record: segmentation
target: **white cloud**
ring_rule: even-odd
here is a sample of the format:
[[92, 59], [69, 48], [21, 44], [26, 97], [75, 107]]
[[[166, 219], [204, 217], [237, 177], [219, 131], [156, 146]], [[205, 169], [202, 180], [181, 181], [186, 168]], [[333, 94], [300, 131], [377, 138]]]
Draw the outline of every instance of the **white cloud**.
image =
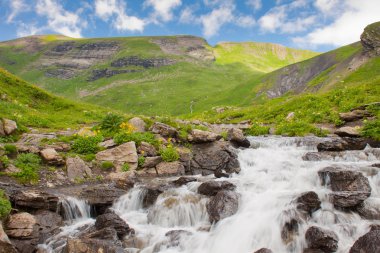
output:
[[125, 30], [142, 32], [146, 24], [144, 20], [134, 16], [130, 16], [125, 13], [126, 3], [122, 0], [95, 0], [95, 14], [100, 18], [105, 21], [113, 19], [112, 24], [114, 28], [120, 31], [125, 31]]
[[201, 16], [200, 19], [203, 26], [203, 32], [206, 37], [211, 37], [217, 34], [218, 33], [220, 28], [225, 24], [233, 21], [234, 17], [232, 13], [232, 9], [227, 7], [220, 7], [222, 8], [215, 9], [210, 13], [206, 15]]
[[255, 19], [253, 17], [249, 16], [239, 16], [241, 17], [237, 17], [235, 21], [236, 25], [246, 28], [254, 26], [256, 23]]
[[260, 10], [262, 7], [262, 1], [260, 0], [247, 0], [246, 3], [246, 5], [254, 9], [255, 10]]
[[82, 27], [86, 26], [86, 22], [81, 19], [78, 13], [69, 12], [62, 7], [57, 0], [38, 0], [36, 6], [36, 11], [38, 15], [42, 16], [47, 18], [48, 24], [48, 28], [54, 31], [64, 35], [77, 38], [81, 37], [81, 33]]
[[34, 35], [41, 33], [44, 29], [45, 28], [40, 28], [36, 26], [36, 25], [32, 23], [28, 24], [22, 23], [24, 22], [19, 22], [18, 27], [16, 33], [18, 37], [24, 37]]
[[317, 0], [314, 2], [314, 6], [318, 9], [323, 13], [325, 14], [329, 14], [333, 12], [333, 11], [336, 13], [335, 11], [338, 6], [338, 4], [340, 5], [342, 4], [340, 0]]
[[11, 23], [13, 20], [19, 13], [24, 12], [29, 10], [29, 8], [27, 4], [22, 0], [12, 0], [10, 3], [11, 12], [9, 16], [7, 18], [7, 23]]
[[158, 22], [157, 19], [159, 19], [165, 22], [167, 22], [173, 19], [173, 10], [182, 4], [182, 0], [147, 0], [144, 2], [144, 6], [148, 7], [152, 7], [154, 10], [154, 12], [152, 16], [153, 18], [153, 22]]
[[198, 21], [197, 20], [197, 19], [193, 12], [193, 8], [188, 6], [182, 10], [182, 11], [180, 15], [179, 21], [182, 23], [186, 24], [190, 24]]
[[303, 37], [297, 37], [293, 39], [294, 42], [303, 45], [327, 45], [342, 46], [359, 40], [362, 32], [366, 25], [380, 20], [380, 6], [378, 1], [368, 0], [363, 0], [359, 1], [355, 0], [345, 0], [344, 11], [337, 16], [333, 22], [323, 27], [317, 28]]

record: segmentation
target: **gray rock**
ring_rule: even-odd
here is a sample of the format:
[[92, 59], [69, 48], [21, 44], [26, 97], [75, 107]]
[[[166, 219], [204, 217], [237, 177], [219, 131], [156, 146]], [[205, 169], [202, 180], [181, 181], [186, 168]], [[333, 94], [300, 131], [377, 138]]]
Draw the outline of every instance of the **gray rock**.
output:
[[126, 163], [128, 163], [130, 167], [130, 170], [135, 170], [137, 167], [138, 157], [135, 142], [131, 142], [125, 143], [120, 145], [120, 146], [99, 152], [96, 155], [96, 159], [99, 161], [111, 161], [115, 165], [118, 170], [121, 170], [121, 167]]
[[2, 122], [3, 128], [2, 128], [5, 134], [6, 135], [10, 135], [16, 131], [17, 129], [17, 123], [14, 121], [7, 119], [2, 119]]
[[211, 223], [216, 223], [221, 220], [225, 218], [233, 215], [237, 212], [239, 204], [239, 196], [240, 195], [235, 192], [229, 191], [221, 191], [211, 198], [211, 199], [207, 204], [207, 206], [206, 206], [209, 217]]
[[158, 122], [156, 122], [151, 126], [150, 131], [155, 134], [159, 134], [164, 137], [170, 137], [174, 138], [178, 136], [178, 132], [175, 128], [165, 124]]
[[138, 117], [135, 117], [131, 119], [127, 122], [134, 127], [134, 132], [145, 132], [146, 130], [146, 124], [142, 119]]
[[15, 209], [16, 208], [21, 208], [29, 210], [49, 210], [54, 212], [57, 211], [59, 199], [58, 197], [49, 193], [43, 191], [37, 190], [23, 190], [11, 196], [11, 200], [13, 201]]
[[337, 251], [338, 247], [338, 236], [332, 231], [320, 228], [321, 227], [312, 226], [307, 230], [305, 234], [305, 238], [309, 248], [322, 250], [323, 252], [328, 253]]
[[112, 212], [108, 212], [101, 215], [99, 215], [96, 219], [95, 226], [98, 230], [109, 227], [115, 229], [119, 238], [122, 239], [126, 234], [130, 232], [130, 229], [127, 223], [123, 220], [116, 214]]
[[228, 130], [227, 135], [227, 140], [232, 142], [235, 146], [240, 147], [250, 148], [250, 143], [248, 139], [244, 136], [244, 134], [242, 130], [237, 128], [232, 128]]
[[56, 150], [52, 148], [46, 148], [42, 150], [41, 149], [40, 154], [41, 156], [46, 163], [50, 165], [61, 165], [65, 164], [65, 163], [64, 159], [60, 156]]
[[142, 167], [145, 168], [153, 168], [157, 166], [158, 164], [162, 162], [162, 157], [160, 156], [157, 156], [153, 157], [147, 157], [146, 156], [145, 161]]
[[304, 211], [310, 215], [315, 211], [321, 208], [321, 202], [318, 196], [315, 192], [311, 191], [301, 194], [296, 200], [298, 210]]
[[363, 45], [364, 51], [368, 53], [370, 55], [380, 55], [380, 40], [379, 42], [380, 34], [380, 26], [378, 22], [369, 25], [366, 27], [361, 35], [361, 44]]
[[92, 172], [91, 170], [86, 164], [83, 160], [78, 157], [73, 158], [69, 156], [66, 161], [67, 175], [69, 179], [71, 182], [75, 182], [75, 180], [80, 179], [91, 178], [92, 176]]
[[180, 186], [185, 185], [191, 182], [193, 182], [197, 181], [197, 179], [192, 177], [181, 177], [171, 183], [175, 184], [173, 185]]
[[372, 230], [361, 237], [357, 240], [351, 248], [349, 252], [350, 253], [380, 253], [380, 230], [378, 229], [372, 229]]
[[371, 117], [372, 115], [368, 111], [364, 110], [354, 110], [349, 112], [343, 113], [339, 113], [339, 115], [340, 119], [346, 122], [350, 122], [360, 120], [367, 117]]
[[139, 154], [140, 154], [146, 157], [152, 157], [157, 156], [157, 152], [156, 148], [152, 145], [146, 142], [141, 142], [137, 150]]
[[194, 143], [202, 143], [213, 142], [221, 139], [223, 137], [220, 135], [212, 132], [195, 129], [193, 130], [192, 130], [188, 137], [188, 141]]
[[253, 253], [273, 253], [273, 251], [269, 249], [265, 248], [262, 248], [258, 250]]
[[230, 191], [234, 191], [236, 188], [237, 187], [233, 184], [227, 181], [209, 181], [202, 183], [198, 188], [198, 193], [201, 194], [209, 196], [214, 196], [219, 192], [225, 190]]
[[125, 253], [125, 251], [122, 247], [121, 245], [116, 244], [112, 241], [95, 239], [77, 238], [78, 239], [70, 238], [68, 240], [67, 238], [67, 243], [63, 251], [65, 253], [98, 253], [102, 252], [107, 253]]
[[4, 231], [2, 225], [1, 221], [0, 224], [0, 253], [18, 253], [16, 249], [12, 244], [7, 235]]
[[346, 126], [348, 127], [342, 127], [338, 129], [334, 132], [335, 134], [341, 137], [359, 137], [360, 135], [360, 134], [359, 130], [354, 127], [350, 127]]
[[185, 169], [181, 162], [177, 161], [175, 162], [163, 162], [159, 163], [156, 167], [156, 170], [158, 174], [158, 176], [175, 176], [184, 175], [185, 173]]

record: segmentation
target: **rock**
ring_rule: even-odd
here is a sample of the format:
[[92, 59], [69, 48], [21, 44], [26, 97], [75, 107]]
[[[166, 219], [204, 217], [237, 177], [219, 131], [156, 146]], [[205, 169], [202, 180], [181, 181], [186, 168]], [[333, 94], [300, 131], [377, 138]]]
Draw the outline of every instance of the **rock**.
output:
[[303, 253], [323, 253], [325, 252], [319, 249], [313, 249], [307, 248], [303, 250]]
[[317, 148], [319, 152], [324, 151], [337, 151], [356, 150], [362, 150], [368, 145], [369, 145], [374, 148], [379, 147], [380, 147], [380, 142], [378, 141], [371, 140], [362, 138], [341, 138], [337, 139], [333, 139], [332, 141], [323, 142], [318, 144]]
[[285, 245], [286, 244], [287, 245], [294, 241], [295, 237], [298, 236], [299, 228], [299, 220], [296, 218], [288, 218], [288, 220], [284, 222], [284, 223], [281, 230], [281, 238]]
[[305, 234], [305, 238], [309, 248], [322, 250], [323, 252], [328, 253], [337, 251], [338, 247], [338, 236], [332, 231], [320, 228], [321, 227], [312, 226], [307, 230]]
[[40, 152], [40, 147], [34, 145], [30, 145], [20, 144], [18, 143], [14, 146], [16, 146], [19, 153], [28, 153], [39, 154]]
[[359, 238], [350, 249], [349, 253], [380, 253], [380, 230], [376, 229], [374, 229]]
[[93, 232], [88, 233], [81, 237], [86, 238], [94, 238], [104, 240], [116, 241], [119, 240], [116, 230], [112, 227], [107, 227], [103, 228], [98, 228], [100, 229]]
[[343, 113], [339, 113], [339, 116], [341, 120], [347, 122], [351, 122], [363, 119], [364, 118], [373, 116], [368, 111], [364, 110], [354, 110], [349, 112]]
[[154, 204], [156, 201], [158, 197], [162, 192], [163, 194], [163, 190], [155, 187], [146, 187], [145, 189], [145, 193], [143, 197], [143, 208], [147, 208]]
[[178, 136], [178, 132], [175, 128], [165, 124], [159, 122], [155, 122], [150, 129], [151, 132], [155, 134], [159, 134], [164, 137], [170, 137], [174, 138]]
[[99, 144], [100, 147], [103, 147], [107, 149], [110, 148], [112, 148], [118, 145], [114, 142], [114, 140], [113, 139], [109, 139], [109, 140], [104, 141], [100, 143]]
[[47, 148], [40, 151], [40, 154], [43, 159], [47, 164], [52, 165], [62, 165], [65, 163], [63, 159], [58, 153], [55, 149], [51, 148]]
[[299, 197], [297, 197], [296, 201], [297, 205], [297, 209], [300, 210], [304, 211], [310, 215], [317, 210], [321, 208], [321, 202], [318, 196], [315, 192], [311, 191], [301, 194]]
[[16, 214], [10, 215], [6, 224], [6, 232], [9, 237], [13, 238], [17, 238], [30, 239], [36, 237], [37, 227], [37, 221], [34, 215], [24, 212], [20, 213]]
[[14, 195], [11, 196], [11, 199], [14, 204], [15, 209], [16, 208], [20, 208], [28, 210], [49, 210], [54, 212], [57, 211], [58, 207], [59, 198], [56, 196], [46, 192], [38, 190], [25, 190], [19, 192]]
[[221, 220], [227, 217], [231, 216], [237, 212], [239, 204], [239, 196], [240, 195], [235, 192], [229, 191], [221, 191], [211, 198], [211, 199], [207, 204], [206, 206], [209, 217], [211, 223], [216, 223]]
[[114, 228], [117, 233], [118, 236], [121, 240], [128, 232], [129, 234], [130, 229], [127, 223], [123, 220], [116, 214], [112, 212], [107, 212], [107, 213], [100, 215], [96, 218], [95, 226], [98, 230], [109, 227]]
[[63, 224], [63, 220], [61, 216], [58, 213], [45, 210], [41, 210], [35, 213], [35, 219], [37, 220], [38, 230], [38, 235], [40, 239], [39, 241], [44, 241], [49, 238], [55, 234], [59, 232], [60, 228]]
[[180, 244], [182, 240], [184, 240], [188, 239], [188, 237], [192, 235], [192, 233], [188, 231], [184, 230], [174, 230], [167, 232], [165, 235], [165, 239], [155, 245], [154, 244], [153, 252], [161, 252], [161, 251], [169, 248], [178, 247]]
[[137, 167], [138, 158], [136, 149], [135, 142], [131, 142], [125, 143], [121, 145], [114, 148], [102, 151], [97, 153], [95, 158], [99, 161], [111, 161], [116, 167], [116, 168], [120, 170], [122, 166], [127, 162], [130, 166], [130, 170], [135, 170]]
[[240, 168], [236, 153], [232, 150], [228, 143], [221, 141], [209, 143], [201, 144], [194, 144], [192, 147], [193, 157], [190, 165], [192, 174], [203, 174], [205, 175], [214, 174], [215, 171], [225, 171], [229, 174], [234, 173], [240, 173]]
[[[0, 132], [3, 131], [4, 133], [4, 135], [10, 135], [16, 131], [17, 129], [17, 123], [14, 121], [8, 119], [4, 119], [3, 117], [2, 122], [2, 130], [0, 130]], [[1, 126], [1, 121], [0, 124]]]
[[132, 125], [134, 133], [135, 132], [145, 132], [146, 130], [146, 124], [142, 119], [138, 117], [135, 117], [131, 119], [127, 122], [131, 125]]
[[221, 139], [222, 137], [222, 136], [212, 132], [195, 129], [193, 129], [189, 135], [188, 137], [188, 141], [194, 143], [202, 143], [213, 142]]
[[292, 121], [294, 119], [295, 115], [295, 113], [293, 112], [289, 112], [291, 113], [288, 113], [287, 117], [284, 119], [287, 121]]
[[342, 127], [338, 129], [334, 132], [335, 134], [341, 137], [359, 137], [360, 135], [360, 133], [358, 129], [354, 127], [350, 127], [346, 126], [348, 127]]
[[1, 222], [0, 223], [0, 253], [18, 253], [14, 246], [13, 246], [6, 233], [4, 231]]
[[137, 150], [139, 154], [140, 154], [146, 157], [152, 157], [157, 156], [157, 152], [156, 148], [152, 145], [146, 142], [141, 142], [141, 143]]
[[71, 182], [76, 182], [74, 181], [80, 179], [91, 178], [92, 176], [92, 172], [91, 170], [81, 158], [77, 157], [74, 158], [70, 157], [66, 160], [67, 175], [68, 177]]
[[223, 190], [232, 191], [234, 191], [236, 188], [237, 187], [233, 184], [227, 181], [209, 181], [202, 183], [198, 188], [198, 193], [201, 194], [209, 196], [214, 196], [219, 192]]
[[380, 29], [379, 22], [368, 25], [367, 27], [366, 27], [361, 35], [361, 44], [363, 45], [364, 51], [371, 55], [380, 55]]
[[179, 155], [180, 159], [180, 161], [184, 163], [188, 163], [192, 158], [192, 154], [190, 149], [185, 147], [176, 147], [176, 149]]
[[197, 179], [192, 177], [182, 177], [178, 178], [179, 179], [173, 181], [172, 183], [177, 186], [180, 186], [188, 184], [188, 183], [197, 181]]
[[362, 203], [357, 206], [356, 211], [361, 217], [370, 220], [380, 220], [380, 204], [379, 206], [380, 201], [375, 198], [368, 198]]
[[265, 248], [262, 248], [258, 250], [253, 253], [273, 253], [273, 251], [269, 249]]
[[232, 128], [228, 130], [227, 135], [227, 140], [234, 144], [235, 146], [240, 147], [250, 148], [250, 143], [248, 139], [244, 136], [244, 134], [242, 130], [237, 128]]
[[[332, 199], [333, 204], [337, 207], [347, 208], [348, 207], [354, 207], [362, 203], [366, 199], [370, 196], [371, 192], [371, 188], [368, 179], [360, 172], [356, 171], [344, 170], [338, 167], [327, 167], [317, 172], [321, 180], [322, 184], [329, 184], [333, 192], [330, 196]], [[326, 181], [328, 177], [329, 181]]]
[[114, 183], [115, 183], [115, 187], [124, 190], [128, 190], [134, 187], [135, 182], [136, 180], [135, 173], [130, 171], [126, 171], [128, 172], [113, 172], [108, 174], [106, 178], [108, 180]]
[[146, 156], [145, 161], [142, 167], [145, 168], [153, 168], [155, 167], [162, 162], [162, 157], [160, 156], [156, 156], [154, 157], [147, 157]]
[[185, 169], [183, 165], [178, 161], [174, 161], [176, 162], [163, 162], [159, 163], [156, 167], [156, 170], [159, 176], [175, 176], [184, 175], [185, 173]]
[[95, 210], [96, 214], [103, 214], [106, 210], [107, 208], [111, 207], [115, 200], [116, 200], [120, 197], [126, 193], [126, 191], [122, 189], [116, 188], [106, 184], [99, 184], [101, 185], [97, 185], [89, 186], [83, 189], [80, 193], [80, 198], [86, 200], [90, 206], [91, 205]]
[[77, 238], [79, 239], [68, 238], [67, 243], [63, 251], [65, 253], [120, 253], [125, 253], [125, 250], [121, 247], [122, 246], [114, 243], [114, 242], [106, 240], [91, 239]]

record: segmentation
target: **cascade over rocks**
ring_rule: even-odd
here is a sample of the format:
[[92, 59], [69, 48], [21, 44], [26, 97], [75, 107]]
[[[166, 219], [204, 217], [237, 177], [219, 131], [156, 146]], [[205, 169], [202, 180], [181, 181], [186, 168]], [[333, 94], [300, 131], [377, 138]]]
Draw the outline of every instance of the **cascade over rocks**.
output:
[[182, 177], [178, 178], [179, 179], [173, 181], [172, 183], [177, 186], [179, 187], [180, 186], [188, 184], [188, 183], [197, 181], [197, 179], [192, 177]]
[[380, 147], [380, 142], [378, 141], [361, 138], [349, 138], [345, 138], [333, 139], [332, 141], [328, 141], [320, 143], [316, 146], [319, 152], [324, 151], [337, 151], [356, 150], [362, 150], [368, 145], [369, 145], [374, 148], [376, 148]]
[[367, 233], [358, 239], [351, 248], [349, 252], [350, 253], [380, 253], [380, 229], [374, 228], [376, 229], [371, 229], [371, 231]]
[[234, 191], [236, 187], [235, 185], [227, 181], [209, 181], [202, 183], [198, 188], [198, 193], [201, 194], [209, 196], [214, 196], [219, 192], [223, 190], [232, 191]]
[[118, 238], [122, 239], [124, 236], [130, 232], [130, 229], [127, 223], [116, 214], [112, 212], [109, 211], [99, 216], [96, 219], [95, 226], [98, 230], [109, 227], [114, 229], [117, 233]]
[[209, 215], [210, 222], [212, 223], [216, 223], [221, 220], [228, 217], [233, 215], [237, 212], [239, 204], [239, 197], [240, 197], [238, 193], [231, 191], [220, 191], [214, 196], [213, 196], [207, 204], [206, 208]]
[[250, 147], [250, 143], [248, 139], [244, 136], [244, 134], [242, 130], [237, 128], [232, 128], [228, 130], [227, 135], [227, 140], [231, 142], [234, 146], [239, 147], [249, 148]]
[[317, 210], [321, 208], [321, 202], [318, 196], [315, 192], [311, 191], [301, 194], [299, 197], [297, 197], [296, 201], [297, 205], [297, 209], [300, 210], [304, 211], [310, 215]]
[[153, 205], [156, 201], [159, 195], [164, 192], [162, 188], [161, 190], [159, 187], [145, 187], [145, 192], [142, 203], [143, 203], [143, 208], [147, 208]]
[[317, 249], [322, 251], [326, 253], [329, 253], [337, 251], [338, 247], [338, 236], [332, 231], [320, 228], [321, 227], [312, 226], [306, 231], [305, 236], [306, 241], [309, 248], [312, 249]]

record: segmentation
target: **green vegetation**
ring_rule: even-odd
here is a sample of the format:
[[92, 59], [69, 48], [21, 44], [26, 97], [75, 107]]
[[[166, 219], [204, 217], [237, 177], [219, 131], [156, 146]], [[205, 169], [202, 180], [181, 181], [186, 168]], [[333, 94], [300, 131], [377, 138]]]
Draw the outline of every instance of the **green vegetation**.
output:
[[246, 135], [257, 136], [269, 134], [270, 127], [268, 126], [263, 126], [256, 123], [254, 123], [251, 127], [251, 128], [245, 130], [245, 133]]
[[72, 146], [72, 150], [76, 153], [81, 154], [93, 154], [99, 151], [100, 149], [101, 148], [97, 145], [103, 140], [103, 137], [99, 135], [95, 136], [78, 136], [74, 141]]
[[101, 130], [112, 133], [120, 131], [121, 128], [120, 127], [124, 120], [124, 117], [121, 116], [116, 114], [110, 113], [108, 113], [102, 120], [99, 126]]
[[158, 147], [159, 143], [159, 142], [152, 133], [148, 132], [141, 133], [137, 132], [136, 133], [120, 132], [121, 133], [117, 133], [114, 137], [114, 140], [116, 144], [120, 144], [128, 142], [133, 141], [135, 142], [137, 146], [141, 144], [141, 142], [146, 142], [151, 144], [156, 147]]
[[8, 157], [5, 155], [1, 156], [0, 157], [0, 168], [6, 168], [10, 165], [10, 161]]
[[0, 190], [0, 221], [6, 218], [10, 212], [11, 210], [11, 204], [7, 197], [6, 196], [3, 190]]
[[86, 154], [82, 156], [83, 160], [87, 161], [85, 162], [90, 162], [94, 160], [95, 160], [96, 156], [95, 154]]
[[8, 155], [12, 156], [16, 155], [18, 151], [16, 146], [11, 144], [5, 144], [4, 147], [5, 154]]
[[168, 162], [173, 162], [179, 160], [179, 156], [178, 152], [175, 147], [174, 148], [171, 144], [166, 147], [161, 149], [160, 150], [160, 154], [163, 160], [163, 161]]
[[39, 178], [38, 170], [40, 169], [41, 160], [39, 156], [35, 154], [29, 153], [25, 153], [27, 154], [20, 154], [14, 162], [15, 166], [21, 170], [20, 172], [14, 173], [11, 175], [18, 179], [19, 183], [29, 183], [33, 184], [38, 182]]
[[113, 168], [114, 166], [114, 164], [110, 161], [103, 161], [101, 164], [101, 169], [104, 170], [109, 170]]
[[126, 163], [122, 166], [121, 170], [124, 172], [125, 172], [129, 171], [130, 167], [131, 166], [127, 163]]
[[143, 156], [139, 156], [138, 159], [138, 167], [140, 167], [140, 168], [144, 165], [146, 158]]

